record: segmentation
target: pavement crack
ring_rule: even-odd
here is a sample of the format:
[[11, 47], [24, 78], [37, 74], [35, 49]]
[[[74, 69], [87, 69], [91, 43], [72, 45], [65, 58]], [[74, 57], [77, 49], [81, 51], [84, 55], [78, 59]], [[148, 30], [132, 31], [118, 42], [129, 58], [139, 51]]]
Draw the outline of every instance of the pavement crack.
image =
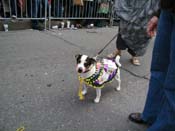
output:
[[[91, 51], [82, 46], [77, 45], [77, 44], [72, 42], [68, 40], [63, 38], [64, 37], [60, 37], [58, 34], [57, 35], [55, 31], [48, 30], [47, 32], [43, 32], [43, 33], [48, 35], [51, 36], [52, 36], [63, 41], [68, 44], [75, 47], [85, 51], [89, 51], [87, 52]], [[53, 33], [50, 33], [51, 32]], [[54, 33], [56, 34], [53, 34]]]
[[146, 77], [148, 74], [142, 76], [135, 73], [123, 67], [120, 68], [125, 71], [126, 72], [127, 72], [131, 75], [138, 78], [146, 80], [150, 81], [148, 80], [151, 80], [147, 77]]

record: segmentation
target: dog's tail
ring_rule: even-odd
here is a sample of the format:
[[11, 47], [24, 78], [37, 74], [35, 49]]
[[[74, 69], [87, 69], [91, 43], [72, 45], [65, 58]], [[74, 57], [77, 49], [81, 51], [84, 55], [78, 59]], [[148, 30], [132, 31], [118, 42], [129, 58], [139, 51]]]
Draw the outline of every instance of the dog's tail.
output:
[[119, 68], [120, 67], [122, 66], [120, 62], [120, 55], [118, 55], [115, 57], [115, 61]]

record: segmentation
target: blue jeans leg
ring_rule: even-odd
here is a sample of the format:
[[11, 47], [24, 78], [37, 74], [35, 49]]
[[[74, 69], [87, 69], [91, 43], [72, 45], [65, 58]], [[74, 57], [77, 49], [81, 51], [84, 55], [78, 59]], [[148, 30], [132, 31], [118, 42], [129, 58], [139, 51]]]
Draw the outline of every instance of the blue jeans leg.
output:
[[169, 63], [169, 59], [170, 45], [172, 28], [171, 17], [167, 11], [162, 11], [161, 15], [159, 19], [158, 29], [157, 32], [157, 36], [155, 42], [152, 59], [151, 70], [151, 77], [149, 85], [149, 89], [147, 97], [146, 102], [142, 116], [143, 120], [144, 120], [150, 124], [154, 123], [157, 118], [158, 114], [159, 114], [164, 103], [165, 96], [164, 89], [164, 84], [166, 77]]
[[48, 0], [41, 0], [41, 4], [42, 4], [40, 7], [42, 11], [42, 12], [40, 17], [45, 17], [45, 13], [49, 12], [48, 11]]
[[17, 0], [10, 0], [10, 2], [11, 6], [10, 4], [12, 15], [15, 15], [16, 17], [17, 13], [16, 15], [17, 11]]
[[[39, 8], [40, 0], [32, 0], [31, 3], [32, 1], [31, 5], [32, 15], [31, 14], [32, 18], [37, 18], [38, 16]], [[32, 20], [32, 28], [36, 28], [38, 25], [38, 20]]]
[[[168, 20], [171, 21], [172, 25], [171, 42], [169, 43], [164, 43], [166, 44], [170, 44], [170, 48], [169, 57], [166, 58], [169, 59], [169, 63], [166, 78], [164, 84], [164, 91], [165, 97], [163, 107], [161, 108], [161, 112], [159, 113], [157, 118], [155, 122], [148, 130], [149, 131], [175, 131], [175, 16], [174, 14], [169, 12], [169, 14], [171, 17], [172, 18]], [[167, 33], [169, 33], [168, 31]]]

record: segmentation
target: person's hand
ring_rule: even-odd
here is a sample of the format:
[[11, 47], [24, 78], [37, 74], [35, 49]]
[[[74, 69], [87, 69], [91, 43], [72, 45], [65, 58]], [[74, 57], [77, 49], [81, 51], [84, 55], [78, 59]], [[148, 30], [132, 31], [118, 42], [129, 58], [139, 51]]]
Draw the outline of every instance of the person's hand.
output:
[[158, 22], [158, 17], [157, 16], [153, 16], [148, 23], [147, 28], [147, 34], [151, 37], [155, 36], [156, 32], [156, 30]]

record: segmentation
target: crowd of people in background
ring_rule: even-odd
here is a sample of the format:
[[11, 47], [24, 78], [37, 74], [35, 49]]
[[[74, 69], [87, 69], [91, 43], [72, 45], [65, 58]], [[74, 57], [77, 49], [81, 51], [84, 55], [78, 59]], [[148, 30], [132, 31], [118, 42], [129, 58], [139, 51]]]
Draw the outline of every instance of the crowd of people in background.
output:
[[50, 2], [51, 6], [51, 12], [52, 16], [57, 17], [76, 17], [94, 17], [98, 15], [104, 15], [109, 13], [109, 4], [111, 0], [11, 0], [7, 1], [3, 0], [0, 0], [0, 16], [3, 17], [7, 17], [11, 16], [16, 17], [24, 17], [31, 16], [32, 13], [35, 17], [38, 12], [38, 10], [40, 11], [39, 13], [40, 15], [36, 17], [42, 17], [42, 16], [45, 11], [45, 4], [47, 7], [47, 12], [48, 10], [48, 5]]
[[[10, 0], [6, 1], [4, 0], [0, 0], [0, 17], [1, 17], [9, 18], [10, 17], [14, 19], [19, 18], [23, 18], [27, 17], [32, 18], [43, 18], [49, 14], [49, 3], [51, 6], [51, 16], [54, 17], [83, 17], [99, 17], [103, 15], [104, 17], [108, 15], [109, 11], [109, 5], [111, 0]], [[38, 25], [39, 20], [32, 20], [32, 28], [35, 29], [40, 29], [40, 27]], [[43, 21], [41, 20], [40, 20], [41, 22]]]

